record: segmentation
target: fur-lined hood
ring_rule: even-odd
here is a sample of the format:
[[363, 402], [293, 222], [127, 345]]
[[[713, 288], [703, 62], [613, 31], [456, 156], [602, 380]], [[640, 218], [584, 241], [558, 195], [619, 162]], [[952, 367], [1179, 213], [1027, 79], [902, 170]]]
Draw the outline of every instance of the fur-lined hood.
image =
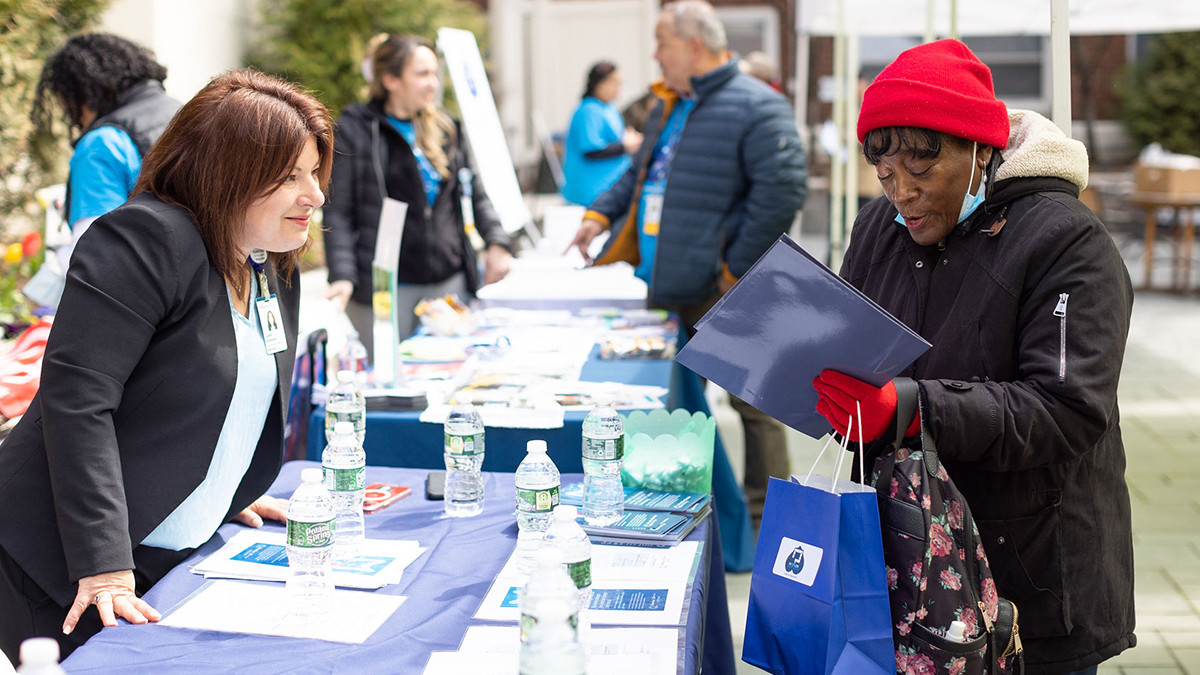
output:
[[996, 172], [995, 179], [997, 183], [1005, 179], [1051, 177], [1064, 179], [1076, 185], [1081, 192], [1088, 185], [1089, 165], [1086, 147], [1079, 141], [1067, 138], [1053, 122], [1037, 113], [1027, 110], [1009, 109], [1010, 133], [1007, 147], [1001, 153], [1003, 160]]

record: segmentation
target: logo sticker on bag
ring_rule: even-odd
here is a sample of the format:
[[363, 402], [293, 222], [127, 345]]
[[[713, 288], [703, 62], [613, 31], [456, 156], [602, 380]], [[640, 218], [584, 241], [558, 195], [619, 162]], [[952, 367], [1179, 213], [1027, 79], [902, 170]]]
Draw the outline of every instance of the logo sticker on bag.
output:
[[772, 572], [783, 578], [791, 580], [806, 586], [812, 586], [818, 574], [823, 554], [823, 549], [794, 539], [782, 537]]

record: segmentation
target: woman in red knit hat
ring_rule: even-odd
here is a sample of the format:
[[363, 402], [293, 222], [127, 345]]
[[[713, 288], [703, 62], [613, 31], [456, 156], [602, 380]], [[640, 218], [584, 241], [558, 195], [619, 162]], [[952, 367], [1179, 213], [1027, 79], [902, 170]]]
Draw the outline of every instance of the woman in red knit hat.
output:
[[[1134, 645], [1133, 569], [1130, 510], [1116, 391], [1134, 294], [1125, 266], [1101, 222], [1077, 199], [1089, 176], [1086, 149], [1037, 113], [1009, 109], [995, 97], [990, 70], [961, 42], [941, 39], [903, 52], [866, 90], [857, 130], [867, 161], [874, 166], [885, 195], [867, 205], [857, 219], [840, 275], [934, 345], [901, 375], [918, 381], [921, 402], [915, 419], [898, 420], [912, 436], [924, 428], [934, 440], [944, 465], [972, 509], [1000, 596], [1016, 603], [1028, 674], [1094, 674], [1099, 663]], [[895, 385], [877, 388], [837, 372], [825, 371], [814, 383], [821, 399], [817, 409], [843, 434], [858, 402], [869, 454], [884, 453], [896, 421]], [[923, 606], [905, 617], [910, 625], [930, 614]]]

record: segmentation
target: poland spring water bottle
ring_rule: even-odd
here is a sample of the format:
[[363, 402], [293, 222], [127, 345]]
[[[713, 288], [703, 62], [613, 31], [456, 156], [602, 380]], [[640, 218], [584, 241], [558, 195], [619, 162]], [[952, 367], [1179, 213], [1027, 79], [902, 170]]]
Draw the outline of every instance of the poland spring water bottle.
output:
[[446, 468], [446, 476], [444, 494], [444, 509], [447, 516], [464, 517], [478, 515], [483, 509], [484, 493], [481, 472], [485, 448], [485, 433], [481, 415], [472, 404], [459, 404], [451, 409], [444, 426], [444, 456]]
[[340, 370], [337, 375], [337, 385], [329, 391], [325, 413], [325, 427], [327, 443], [332, 437], [336, 423], [341, 422], [352, 422], [359, 444], [363, 443], [365, 436], [365, 419], [366, 407], [365, 400], [356, 383], [356, 376], [353, 371], [345, 370]]
[[611, 407], [611, 398], [599, 395], [595, 397], [596, 405], [584, 420], [582, 428], [582, 461], [585, 474], [583, 501], [583, 512], [585, 520], [590, 526], [604, 526], [614, 524], [622, 518], [624, 511], [624, 494], [621, 471], [624, 449], [624, 426], [619, 414]]
[[520, 598], [520, 633], [522, 642], [526, 641], [533, 626], [538, 622], [543, 602], [552, 599], [557, 599], [566, 603], [570, 609], [569, 624], [577, 630], [579, 602], [578, 590], [568, 574], [562, 560], [561, 552], [556, 548], [547, 546], [537, 550], [535, 556], [536, 567], [523, 589]]
[[322, 452], [323, 483], [330, 493], [335, 517], [335, 555], [342, 560], [350, 560], [357, 557], [364, 537], [363, 501], [365, 490], [365, 452], [357, 440], [352, 423], [339, 421], [335, 427], [333, 437]]
[[591, 596], [591, 545], [590, 540], [577, 521], [578, 514], [575, 507], [570, 505], [559, 505], [554, 510], [553, 520], [545, 535], [544, 545], [559, 550], [568, 573], [578, 590], [579, 596], [578, 626], [582, 637], [590, 627], [588, 612]]
[[519, 653], [519, 675], [584, 675], [586, 662], [584, 651], [576, 633], [569, 624], [569, 609], [564, 601], [551, 599], [543, 603], [542, 616], [532, 630], [527, 641], [521, 645]]
[[527, 454], [517, 468], [515, 474], [516, 496], [516, 513], [519, 529], [517, 545], [517, 563], [519, 572], [526, 574], [533, 570], [534, 556], [551, 521], [553, 508], [559, 504], [560, 473], [548, 454], [545, 440], [532, 440], [527, 443]]
[[[23, 675], [65, 675], [66, 671], [59, 665], [60, 650], [58, 642], [52, 638], [28, 638], [22, 642], [19, 649], [20, 665], [16, 672]], [[5, 658], [1, 654], [0, 658]]]
[[290, 575], [286, 583], [286, 590], [291, 599], [293, 612], [299, 614], [307, 614], [317, 610], [320, 603], [332, 590], [331, 570], [334, 544], [334, 516], [330, 494], [322, 483], [323, 473], [321, 468], [306, 468], [301, 473], [302, 483], [293, 494], [288, 504], [287, 523], [287, 550]]
[[347, 341], [338, 353], [338, 370], [347, 370], [357, 373], [365, 372], [368, 368], [369, 356], [366, 348], [359, 339], [357, 331], [352, 330], [347, 333]]

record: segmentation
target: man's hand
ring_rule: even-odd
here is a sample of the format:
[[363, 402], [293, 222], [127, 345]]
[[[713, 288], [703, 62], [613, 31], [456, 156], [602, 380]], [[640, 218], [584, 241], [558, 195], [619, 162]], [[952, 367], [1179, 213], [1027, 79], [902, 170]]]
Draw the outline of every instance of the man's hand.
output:
[[280, 522], [286, 522], [288, 501], [264, 495], [234, 517], [233, 520], [254, 528], [261, 527], [266, 517]]
[[643, 135], [635, 130], [631, 129], [626, 129], [622, 141], [626, 154], [633, 154], [637, 152], [643, 141]]
[[603, 223], [593, 218], [584, 218], [578, 231], [574, 238], [567, 248], [564, 254], [572, 248], [577, 246], [583, 258], [589, 265], [593, 262], [588, 253], [588, 249], [593, 239], [604, 231], [605, 227]]
[[326, 291], [320, 297], [331, 300], [339, 311], [344, 311], [351, 296], [354, 289], [354, 285], [351, 281], [345, 280], [339, 280], [331, 283]]
[[488, 246], [485, 255], [485, 284], [489, 284], [497, 282], [504, 278], [509, 271], [512, 256], [510, 252], [502, 246], [493, 244]]
[[147, 603], [136, 596], [133, 572], [129, 569], [81, 578], [78, 583], [77, 595], [66, 617], [62, 627], [63, 633], [69, 635], [75, 628], [82, 615], [89, 605], [96, 604], [103, 626], [117, 626], [117, 617], [123, 618], [133, 624], [144, 624], [150, 621], [158, 621], [162, 616]]

